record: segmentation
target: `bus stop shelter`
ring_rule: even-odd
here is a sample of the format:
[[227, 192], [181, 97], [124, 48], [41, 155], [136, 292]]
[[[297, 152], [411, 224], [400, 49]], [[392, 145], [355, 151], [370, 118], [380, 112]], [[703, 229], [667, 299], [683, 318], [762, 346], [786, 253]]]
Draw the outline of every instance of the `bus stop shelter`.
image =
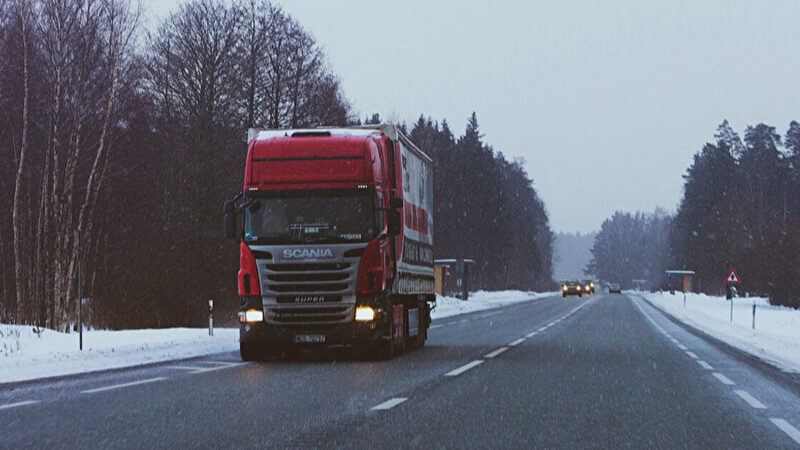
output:
[[666, 270], [667, 279], [670, 291], [676, 290], [674, 285], [680, 282], [682, 286], [682, 292], [687, 293], [692, 292], [692, 279], [696, 272], [689, 270]]

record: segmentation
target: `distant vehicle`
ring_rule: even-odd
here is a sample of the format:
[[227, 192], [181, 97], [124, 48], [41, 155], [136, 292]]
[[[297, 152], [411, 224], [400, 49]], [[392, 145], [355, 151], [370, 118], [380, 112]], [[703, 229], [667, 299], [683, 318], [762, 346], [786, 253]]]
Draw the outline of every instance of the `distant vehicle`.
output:
[[581, 298], [583, 293], [583, 288], [579, 280], [568, 280], [563, 283], [562, 288], [562, 296], [565, 297], [568, 295], [577, 295]]
[[610, 283], [609, 286], [609, 293], [614, 293], [621, 294], [621, 288], [620, 284], [616, 283]]
[[403, 349], [424, 346], [431, 320], [429, 314], [435, 302], [433, 264], [433, 161], [391, 124], [356, 128], [254, 131], [246, 158], [243, 192], [225, 204], [225, 234], [240, 243], [240, 266], [238, 280], [241, 359], [248, 361], [298, 348], [326, 345], [344, 345], [367, 350], [380, 358], [389, 358]]
[[593, 280], [583, 280], [583, 292], [587, 294], [594, 294], [595, 292], [595, 284]]

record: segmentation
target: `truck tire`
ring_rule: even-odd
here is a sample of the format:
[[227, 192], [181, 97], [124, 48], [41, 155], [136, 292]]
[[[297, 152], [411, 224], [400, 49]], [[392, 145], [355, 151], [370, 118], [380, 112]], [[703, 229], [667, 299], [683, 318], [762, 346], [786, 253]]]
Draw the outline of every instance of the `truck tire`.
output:
[[264, 352], [262, 348], [258, 343], [250, 342], [240, 342], [240, 355], [242, 360], [247, 362], [261, 360], [264, 356]]

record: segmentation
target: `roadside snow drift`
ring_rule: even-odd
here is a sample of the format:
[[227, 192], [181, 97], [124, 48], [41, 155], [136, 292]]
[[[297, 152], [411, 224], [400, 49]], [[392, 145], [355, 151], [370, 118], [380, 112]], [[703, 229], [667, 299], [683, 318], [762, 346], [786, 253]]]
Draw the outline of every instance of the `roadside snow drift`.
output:
[[431, 312], [432, 319], [437, 319], [477, 311], [505, 306], [515, 303], [556, 295], [556, 292], [545, 293], [527, 292], [510, 290], [493, 292], [485, 291], [478, 291], [470, 294], [468, 300], [464, 301], [453, 297], [437, 296], [437, 307]]
[[[94, 330], [83, 332], [84, 351], [78, 351], [78, 333], [67, 334], [41, 328], [39, 334], [30, 326], [0, 324], [0, 383], [11, 382], [81, 373], [189, 358], [224, 352], [238, 351], [238, 329], [215, 328], [213, 337], [209, 336], [207, 328], [174, 328], [112, 331]], [[432, 315], [435, 319], [498, 307], [550, 295], [516, 291], [488, 292], [481, 291], [471, 294], [468, 301], [447, 297], [437, 297], [437, 306]]]
[[[734, 298], [733, 322], [730, 321], [731, 303], [721, 296], [709, 296], [702, 294], [686, 294], [686, 307], [684, 307], [682, 293], [671, 294], [666, 293], [644, 293], [640, 294], [651, 303], [680, 320], [707, 333], [712, 336], [781, 368], [788, 371], [800, 372], [800, 311], [789, 308], [769, 305], [767, 298]], [[753, 330], [753, 305], [756, 305], [755, 328]]]
[[83, 336], [84, 350], [78, 351], [79, 333], [66, 334], [47, 329], [41, 329], [41, 333], [36, 333], [31, 326], [8, 325], [0, 324], [0, 383], [74, 374], [109, 369], [126, 367], [238, 350], [238, 329], [215, 329], [213, 337], [209, 336], [207, 329], [176, 328], [111, 331], [96, 330], [85, 331]]

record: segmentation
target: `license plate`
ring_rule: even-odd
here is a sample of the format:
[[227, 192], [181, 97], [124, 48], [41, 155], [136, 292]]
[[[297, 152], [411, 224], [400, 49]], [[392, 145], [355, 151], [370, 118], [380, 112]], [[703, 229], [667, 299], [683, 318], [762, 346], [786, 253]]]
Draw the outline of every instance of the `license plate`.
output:
[[293, 339], [294, 343], [326, 343], [326, 335], [322, 334], [302, 334], [300, 335], [295, 335]]

